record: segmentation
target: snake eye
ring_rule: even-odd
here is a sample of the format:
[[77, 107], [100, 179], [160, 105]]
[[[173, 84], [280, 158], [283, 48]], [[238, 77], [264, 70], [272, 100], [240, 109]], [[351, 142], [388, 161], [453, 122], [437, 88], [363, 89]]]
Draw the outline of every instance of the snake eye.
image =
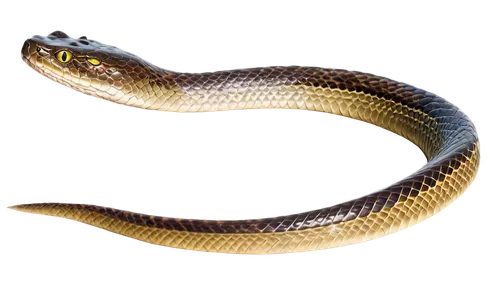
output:
[[87, 61], [91, 64], [95, 66], [97, 66], [101, 64], [101, 61], [97, 59], [93, 58], [88, 58]]
[[73, 56], [71, 52], [64, 50], [63, 50], [56, 53], [56, 57], [60, 62], [65, 63], [69, 62], [72, 58]]

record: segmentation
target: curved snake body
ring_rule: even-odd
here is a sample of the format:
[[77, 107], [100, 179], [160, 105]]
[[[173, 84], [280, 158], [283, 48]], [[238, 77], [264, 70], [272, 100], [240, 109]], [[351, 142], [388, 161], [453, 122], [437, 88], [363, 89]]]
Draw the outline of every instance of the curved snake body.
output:
[[407, 138], [419, 146], [429, 162], [408, 177], [381, 190], [351, 201], [303, 213], [270, 218], [232, 221], [217, 221], [170, 218], [146, 215], [99, 206], [74, 204], [46, 203], [12, 206], [16, 210], [68, 218], [96, 226], [117, 233], [151, 243], [173, 247], [204, 251], [232, 253], [281, 253], [325, 249], [364, 241], [390, 234], [415, 224], [437, 213], [463, 193], [475, 177], [479, 162], [479, 142], [474, 126], [467, 116], [451, 103], [436, 95], [403, 83], [370, 74], [351, 71], [310, 67], [271, 67], [204, 73], [179, 73], [162, 69], [117, 48], [84, 38], [74, 39], [61, 32], [54, 32], [47, 37], [35, 36], [25, 42], [22, 51], [23, 60], [37, 71], [53, 80], [85, 93], [119, 103], [147, 109], [188, 112], [267, 108], [287, 108], [312, 110], [342, 115], [375, 124]]

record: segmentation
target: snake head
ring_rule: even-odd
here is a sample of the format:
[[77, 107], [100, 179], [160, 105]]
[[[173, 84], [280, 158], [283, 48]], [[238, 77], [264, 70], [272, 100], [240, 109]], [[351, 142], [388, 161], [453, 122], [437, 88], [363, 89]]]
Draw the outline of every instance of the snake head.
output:
[[120, 103], [128, 104], [131, 98], [142, 92], [140, 88], [148, 85], [159, 69], [136, 56], [113, 46], [103, 44], [99, 42], [82, 37], [75, 39], [60, 31], [56, 31], [47, 36], [34, 36], [30, 39], [26, 40], [22, 48], [22, 58], [27, 64], [40, 73], [51, 79], [81, 92]]

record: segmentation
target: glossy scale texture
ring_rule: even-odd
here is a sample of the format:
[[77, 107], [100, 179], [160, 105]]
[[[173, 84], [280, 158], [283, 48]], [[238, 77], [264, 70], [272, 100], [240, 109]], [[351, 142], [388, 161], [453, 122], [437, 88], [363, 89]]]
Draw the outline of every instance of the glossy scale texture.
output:
[[[23, 60], [40, 73], [58, 82], [85, 93], [119, 103], [141, 108], [170, 111], [193, 112], [266, 108], [290, 108], [327, 112], [357, 119], [377, 125], [405, 137], [419, 146], [428, 159], [428, 163], [408, 177], [384, 189], [351, 201], [304, 213], [270, 218], [232, 221], [215, 221], [169, 218], [139, 214], [100, 206], [54, 203], [20, 205], [11, 207], [17, 210], [73, 219], [117, 233], [151, 243], [167, 246], [202, 251], [257, 254], [297, 252], [342, 246], [381, 237], [413, 225], [437, 213], [463, 193], [475, 177], [479, 163], [479, 142], [475, 128], [467, 116], [456, 107], [442, 98], [418, 88], [382, 77], [359, 72], [311, 67], [269, 67], [206, 73], [179, 73], [162, 69], [117, 48], [84, 38], [74, 39], [61, 32], [55, 32], [47, 37], [35, 36], [24, 43], [22, 51]], [[73, 58], [65, 64], [56, 59], [56, 54], [63, 50], [70, 52]], [[97, 66], [88, 59], [96, 59], [101, 62]]]

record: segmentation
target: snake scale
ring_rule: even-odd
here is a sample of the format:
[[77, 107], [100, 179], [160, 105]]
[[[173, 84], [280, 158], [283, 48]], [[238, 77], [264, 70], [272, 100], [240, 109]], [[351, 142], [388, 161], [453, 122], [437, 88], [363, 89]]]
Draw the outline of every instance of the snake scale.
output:
[[286, 253], [331, 248], [365, 241], [384, 236], [409, 227], [437, 213], [461, 195], [474, 179], [479, 165], [479, 141], [474, 125], [464, 113], [441, 97], [413, 86], [370, 74], [344, 70], [297, 66], [256, 68], [206, 73], [179, 73], [159, 68], [134, 55], [114, 47], [82, 37], [75, 40], [59, 30], [45, 37], [35, 36], [25, 42], [22, 49], [22, 58], [31, 67], [48, 78], [81, 92], [121, 104], [147, 109], [182, 112], [194, 112], [268, 108], [303, 109], [337, 114], [375, 124], [402, 136], [419, 146], [429, 161], [416, 172], [384, 189], [350, 201], [308, 212], [271, 218], [227, 221], [168, 218], [141, 214], [93, 205], [54, 203], [41, 203], [12, 206], [15, 210], [72, 219], [153, 244], [200, 251], [252, 254]]

